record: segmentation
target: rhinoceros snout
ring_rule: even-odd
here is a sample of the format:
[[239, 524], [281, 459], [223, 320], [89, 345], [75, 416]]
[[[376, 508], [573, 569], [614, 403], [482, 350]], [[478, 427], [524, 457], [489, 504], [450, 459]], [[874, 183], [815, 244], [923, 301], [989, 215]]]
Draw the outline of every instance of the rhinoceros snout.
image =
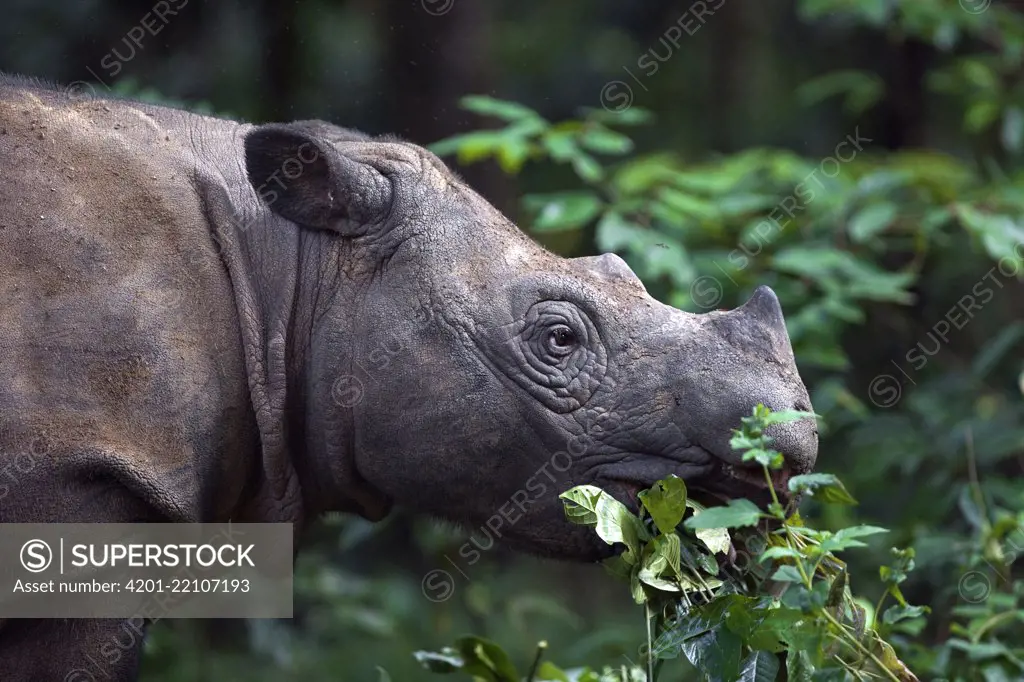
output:
[[[733, 429], [738, 428], [743, 417], [749, 416], [759, 402], [775, 412], [793, 410], [812, 412], [811, 401], [799, 375], [780, 303], [774, 292], [768, 286], [759, 286], [748, 301], [739, 308], [726, 312], [714, 312], [707, 315], [708, 323], [700, 339], [702, 367], [707, 369], [694, 379], [683, 380], [691, 389], [697, 413], [706, 417], [694, 427], [695, 440], [704, 448], [735, 469], [745, 469], [740, 454], [732, 450], [730, 443]], [[774, 440], [773, 447], [785, 455], [788, 475], [807, 473], [814, 467], [818, 450], [817, 426], [813, 417], [773, 426], [767, 432]]]

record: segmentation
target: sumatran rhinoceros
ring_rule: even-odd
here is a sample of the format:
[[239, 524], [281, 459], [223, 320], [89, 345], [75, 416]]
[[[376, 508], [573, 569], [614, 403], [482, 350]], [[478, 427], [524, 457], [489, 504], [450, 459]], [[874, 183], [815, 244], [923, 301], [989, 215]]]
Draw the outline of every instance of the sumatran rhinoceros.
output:
[[[773, 409], [810, 410], [776, 296], [762, 286], [742, 308], [696, 316], [653, 300], [631, 269], [615, 254], [565, 260], [539, 247], [425, 149], [394, 138], [373, 138], [320, 121], [253, 125], [144, 104], [72, 93], [0, 76], [0, 448], [1, 522], [290, 522], [300, 527], [330, 509], [380, 520], [395, 504], [476, 527], [512, 502], [521, 512], [499, 532], [508, 545], [545, 556], [592, 561], [611, 551], [589, 530], [566, 522], [557, 494], [578, 483], [598, 484], [632, 506], [636, 491], [671, 473], [709, 494], [757, 497], [765, 482], [729, 448], [730, 431], [759, 402]], [[117, 620], [9, 621], [0, 624], [0, 667], [6, 680], [59, 680], [128, 635]], [[788, 463], [780, 478], [812, 468], [818, 440], [813, 419], [776, 426], [773, 434]], [[142, 638], [104, 663], [104, 679], [134, 679]]]

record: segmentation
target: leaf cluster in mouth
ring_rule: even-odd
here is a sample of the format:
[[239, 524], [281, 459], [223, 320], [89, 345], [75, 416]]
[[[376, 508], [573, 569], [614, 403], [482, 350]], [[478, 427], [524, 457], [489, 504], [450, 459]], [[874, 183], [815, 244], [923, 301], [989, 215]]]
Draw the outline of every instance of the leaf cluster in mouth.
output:
[[[731, 445], [743, 453], [743, 461], [761, 465], [773, 500], [765, 512], [747, 499], [733, 499], [724, 506], [707, 508], [688, 497], [685, 482], [672, 475], [638, 494], [639, 512], [635, 514], [608, 493], [592, 485], [577, 486], [561, 495], [569, 521], [591, 527], [608, 544], [625, 546], [623, 552], [603, 562], [609, 573], [628, 581], [634, 601], [645, 606], [648, 625], [648, 679], [653, 680], [662, 663], [682, 653], [709, 680], [773, 680], [783, 664], [790, 680], [888, 679], [902, 682], [917, 679], [901, 662], [852, 595], [845, 565], [834, 553], [865, 545], [860, 538], [888, 531], [874, 526], [854, 526], [832, 533], [807, 527], [792, 504], [782, 505], [772, 483], [772, 471], [783, 467], [783, 456], [772, 448], [764, 430], [771, 424], [813, 416], [806, 413], [773, 413], [759, 405], [735, 433]], [[898, 603], [879, 615], [887, 625], [900, 619], [921, 617], [928, 609], [907, 604], [897, 585], [913, 566], [913, 550], [894, 550], [895, 564], [881, 571], [886, 590]], [[820, 473], [793, 477], [786, 483], [793, 500], [805, 494], [830, 504], [856, 504], [837, 477]], [[736, 544], [745, 560], [736, 561]]]

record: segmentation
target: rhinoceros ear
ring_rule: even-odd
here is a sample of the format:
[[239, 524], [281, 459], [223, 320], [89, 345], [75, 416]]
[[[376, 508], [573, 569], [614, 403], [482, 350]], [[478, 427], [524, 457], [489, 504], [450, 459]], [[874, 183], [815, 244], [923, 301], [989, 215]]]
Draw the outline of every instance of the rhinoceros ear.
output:
[[[248, 178], [263, 202], [276, 214], [300, 225], [317, 229], [329, 229], [347, 236], [363, 234], [382, 221], [389, 211], [392, 197], [391, 182], [372, 166], [345, 155], [338, 146], [309, 129], [297, 124], [259, 126], [244, 138], [245, 159]], [[352, 144], [370, 144], [366, 142], [342, 142], [341, 146]]]

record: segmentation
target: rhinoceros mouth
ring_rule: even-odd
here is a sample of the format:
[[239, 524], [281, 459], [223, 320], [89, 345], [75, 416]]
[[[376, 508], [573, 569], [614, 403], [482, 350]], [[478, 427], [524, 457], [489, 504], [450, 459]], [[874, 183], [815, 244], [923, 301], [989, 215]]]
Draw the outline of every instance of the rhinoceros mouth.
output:
[[[657, 481], [672, 473], [683, 479], [686, 484], [688, 496], [705, 506], [721, 506], [734, 499], [746, 498], [765, 509], [773, 500], [769, 485], [773, 488], [779, 501], [786, 505], [792, 498], [788, 488], [788, 481], [793, 476], [788, 464], [781, 469], [772, 471], [767, 479], [761, 466], [728, 463], [702, 448], [690, 448], [700, 450], [700, 456], [693, 458], [706, 461], [699, 463], [661, 456], [656, 456], [663, 468], [671, 462], [674, 466], [665, 469], [663, 475], [652, 478], [649, 472], [637, 472], [626, 470], [605, 472], [600, 478], [608, 484], [608, 491], [634, 511], [638, 511], [640, 506], [639, 493], [651, 487]], [[636, 460], [643, 459], [638, 455], [634, 455]]]
[[787, 486], [792, 473], [788, 465], [784, 465], [782, 469], [770, 471], [769, 476], [765, 476], [764, 469], [760, 466], [746, 466], [720, 462], [713, 475], [694, 481], [689, 487], [692, 498], [706, 505], [727, 503], [729, 500], [743, 498], [751, 500], [763, 508], [773, 501], [771, 489], [774, 489], [776, 497], [785, 505], [793, 498]]

